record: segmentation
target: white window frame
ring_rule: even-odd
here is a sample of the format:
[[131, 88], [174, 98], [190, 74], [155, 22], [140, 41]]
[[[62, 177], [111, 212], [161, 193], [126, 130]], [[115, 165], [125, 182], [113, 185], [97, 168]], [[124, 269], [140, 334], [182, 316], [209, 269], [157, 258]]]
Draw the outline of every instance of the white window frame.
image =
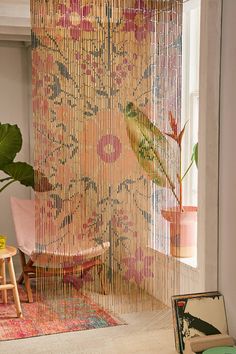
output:
[[[182, 77], [181, 122], [182, 128], [186, 123], [186, 127], [182, 142], [182, 176], [187, 169], [191, 161], [191, 156], [193, 147], [198, 141], [199, 113], [199, 74], [200, 52], [200, 22], [201, 0], [189, 0], [183, 4], [183, 37], [182, 41], [183, 45], [182, 58]], [[195, 163], [186, 176], [183, 181], [183, 203], [187, 206], [197, 206], [198, 190], [198, 172]]]
[[218, 270], [219, 208], [219, 129], [220, 85], [221, 42], [222, 4], [222, 0], [201, 0], [201, 35], [200, 58], [200, 86], [199, 109], [199, 146], [198, 191], [198, 259], [200, 278], [199, 291], [210, 291], [217, 290], [218, 286]]

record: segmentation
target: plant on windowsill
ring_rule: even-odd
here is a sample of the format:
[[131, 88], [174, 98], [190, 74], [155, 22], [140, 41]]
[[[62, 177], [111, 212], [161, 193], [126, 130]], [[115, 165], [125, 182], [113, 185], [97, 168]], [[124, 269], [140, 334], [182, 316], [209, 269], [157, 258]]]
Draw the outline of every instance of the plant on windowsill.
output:
[[177, 122], [171, 112], [169, 112], [169, 120], [172, 133], [166, 133], [177, 145], [179, 151], [180, 163], [179, 162], [180, 170], [178, 175], [177, 173], [177, 178], [179, 185], [179, 197], [177, 200], [178, 206], [166, 210], [162, 210], [162, 215], [170, 224], [170, 252], [172, 256], [183, 258], [189, 258], [195, 255], [197, 247], [197, 206], [183, 206], [183, 181], [191, 169], [194, 163], [198, 168], [198, 142], [193, 147], [190, 164], [182, 176], [182, 141], [186, 127], [186, 123], [181, 131], [178, 134], [178, 129]]
[[2, 192], [8, 187], [12, 184], [19, 181], [22, 185], [32, 187], [35, 191], [44, 192], [53, 189], [47, 178], [41, 172], [34, 170], [32, 166], [25, 162], [15, 161], [14, 160], [17, 154], [22, 148], [22, 135], [20, 130], [17, 125], [5, 124], [0, 124], [0, 171], [4, 173], [6, 177], [0, 179], [0, 183], [6, 183], [0, 188], [0, 192]]
[[[186, 177], [194, 163], [198, 166], [198, 143], [194, 145], [190, 165], [182, 176], [181, 169], [182, 139], [185, 131], [186, 124], [178, 134], [177, 122], [170, 111], [169, 116], [169, 120], [171, 129], [171, 133], [163, 133], [150, 121], [148, 117], [131, 102], [127, 104], [125, 111], [125, 119], [127, 132], [130, 142], [132, 148], [135, 153], [139, 163], [154, 183], [160, 187], [166, 187], [171, 190], [178, 206], [167, 210], [162, 210], [162, 215], [166, 220], [170, 222], [170, 251], [172, 256], [184, 258], [193, 257], [197, 246], [197, 207], [189, 206], [183, 206], [183, 190], [182, 186], [184, 178]], [[166, 157], [171, 150], [168, 138], [172, 139], [177, 145], [179, 151], [180, 165], [180, 170], [176, 177], [178, 182], [178, 192], [175, 190], [177, 189], [171, 178], [171, 174], [166, 163]]]

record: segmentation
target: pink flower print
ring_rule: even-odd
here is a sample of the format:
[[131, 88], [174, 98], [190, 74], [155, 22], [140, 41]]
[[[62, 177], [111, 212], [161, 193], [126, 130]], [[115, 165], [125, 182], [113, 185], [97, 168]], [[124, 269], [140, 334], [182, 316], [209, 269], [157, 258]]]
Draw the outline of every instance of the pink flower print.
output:
[[75, 55], [76, 59], [79, 60], [81, 59], [81, 55], [78, 51]]
[[119, 157], [121, 153], [122, 147], [121, 143], [118, 137], [110, 134], [102, 136], [97, 145], [97, 152], [99, 156], [104, 162], [108, 163], [112, 163], [116, 161]]
[[127, 32], [133, 32], [135, 33], [135, 37], [138, 42], [140, 42], [145, 39], [148, 33], [150, 32], [154, 32], [155, 31], [155, 27], [153, 22], [152, 21], [152, 11], [147, 9], [145, 5], [143, 0], [136, 0], [134, 8], [128, 8], [124, 11], [124, 15], [125, 23], [123, 30]]
[[81, 240], [84, 239], [93, 239], [97, 236], [100, 229], [103, 224], [103, 222], [100, 215], [98, 214], [94, 211], [92, 214], [92, 216], [88, 218], [84, 224], [82, 225], [82, 229], [80, 233], [77, 236], [77, 238]]
[[119, 233], [123, 232], [124, 233], [130, 233], [133, 237], [137, 237], [137, 233], [133, 228], [134, 225], [132, 221], [130, 221], [128, 216], [123, 213], [125, 212], [121, 209], [122, 210], [116, 210], [114, 213], [114, 214], [111, 219], [112, 225], [114, 228], [119, 229]]
[[128, 70], [131, 71], [132, 71], [133, 67], [133, 65], [128, 65]]
[[81, 255], [76, 255], [70, 258], [73, 258], [68, 261], [66, 261], [62, 263], [62, 267], [65, 269], [71, 268], [71, 269], [77, 265], [80, 265], [84, 263], [85, 261], [85, 257]]
[[144, 256], [144, 254], [140, 246], [139, 248], [137, 248], [134, 256], [128, 257], [123, 259], [122, 262], [126, 265], [128, 269], [125, 273], [125, 277], [128, 281], [133, 280], [139, 285], [140, 285], [142, 281], [146, 278], [150, 277], [154, 277], [154, 275], [150, 268], [153, 262], [154, 257], [150, 256]]
[[91, 5], [81, 5], [81, 4], [80, 0], [70, 0], [70, 6], [68, 7], [64, 4], [59, 4], [59, 10], [61, 14], [61, 16], [57, 24], [57, 25], [65, 28], [69, 28], [71, 37], [73, 40], [77, 40], [80, 38], [81, 32], [81, 31], [85, 31], [89, 32], [94, 30], [91, 22], [86, 19], [85, 19], [90, 13], [91, 9]]
[[38, 72], [46, 73], [52, 71], [53, 69], [54, 60], [52, 55], [47, 55], [46, 57], [40, 56], [38, 52], [34, 51], [32, 55], [33, 57], [33, 61], [32, 61], [34, 66], [32, 67], [36, 70], [36, 74]]
[[122, 69], [122, 64], [121, 66], [120, 64], [116, 66], [116, 70], [119, 71], [123, 70]]
[[[37, 97], [43, 97], [51, 95], [51, 90], [50, 85], [51, 79], [47, 73], [53, 71], [54, 60], [53, 59], [52, 55], [48, 55], [45, 57], [36, 52], [33, 52], [33, 65], [32, 70], [33, 78], [32, 82], [33, 88], [32, 92], [33, 94], [33, 100], [34, 102]], [[48, 85], [44, 84], [48, 82]]]
[[69, 283], [73, 285], [76, 290], [81, 290], [84, 284], [85, 283], [93, 281], [93, 278], [90, 273], [87, 272], [81, 276], [79, 275], [69, 274], [65, 274], [63, 277], [63, 282], [69, 284]]

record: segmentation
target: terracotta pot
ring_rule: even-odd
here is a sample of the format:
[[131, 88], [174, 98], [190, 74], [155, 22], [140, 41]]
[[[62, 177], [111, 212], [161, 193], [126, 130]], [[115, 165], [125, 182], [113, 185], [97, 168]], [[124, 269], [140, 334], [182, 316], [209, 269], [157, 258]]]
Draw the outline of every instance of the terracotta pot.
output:
[[175, 257], [184, 258], [190, 258], [196, 256], [197, 244], [197, 207], [189, 206], [185, 206], [183, 211], [181, 213], [179, 208], [171, 208], [168, 210], [162, 210], [162, 215], [166, 220], [170, 222], [170, 254]]

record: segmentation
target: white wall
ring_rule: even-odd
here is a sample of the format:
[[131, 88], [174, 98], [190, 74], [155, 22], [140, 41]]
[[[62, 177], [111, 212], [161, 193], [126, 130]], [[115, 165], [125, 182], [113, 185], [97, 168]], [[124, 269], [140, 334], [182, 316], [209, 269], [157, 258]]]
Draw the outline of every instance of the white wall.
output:
[[0, 0], [0, 39], [9, 40], [21, 40], [21, 41], [30, 39], [30, 0]]
[[219, 249], [219, 289], [225, 297], [229, 325], [231, 334], [236, 338], [236, 87], [235, 89], [236, 81], [236, 21], [235, 17], [236, 11], [236, 0], [223, 0], [222, 46], [221, 81], [221, 97], [220, 120], [220, 200], [220, 211], [219, 228], [220, 232]]
[[[3, 123], [17, 124], [21, 130], [23, 137], [23, 146], [21, 151], [17, 156], [17, 160], [28, 162], [30, 146], [29, 141], [29, 74], [28, 51], [21, 43], [7, 42], [0, 42], [0, 122]], [[10, 195], [22, 198], [30, 198], [30, 189], [23, 186], [18, 183], [15, 183], [1, 193], [0, 194], [0, 233], [8, 236], [8, 244], [12, 245], [16, 244], [14, 228], [10, 208]], [[19, 262], [17, 257], [13, 257], [17, 268]]]

